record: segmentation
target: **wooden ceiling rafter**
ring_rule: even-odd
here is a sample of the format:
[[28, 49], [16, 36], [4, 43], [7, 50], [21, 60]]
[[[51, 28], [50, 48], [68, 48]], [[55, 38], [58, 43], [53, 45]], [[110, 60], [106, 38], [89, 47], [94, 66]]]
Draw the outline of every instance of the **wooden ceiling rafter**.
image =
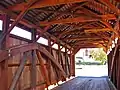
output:
[[[61, 4], [65, 4], [76, 3], [85, 2], [89, 0], [61, 0], [63, 1], [59, 0], [53, 0], [55, 1], [51, 0], [40, 0], [40, 1], [31, 7], [30, 9], [39, 8], [50, 6], [60, 5]], [[24, 9], [24, 6], [25, 8], [27, 3], [24, 2], [10, 7], [9, 8], [9, 9], [15, 11], [19, 11]], [[29, 2], [31, 0], [27, 1]], [[22, 8], [19, 8], [20, 7]]]
[[84, 30], [86, 34], [87, 33], [94, 33], [101, 32], [112, 31], [112, 30], [108, 28], [104, 28], [98, 29], [94, 28], [92, 29]]
[[99, 33], [94, 33], [103, 40], [104, 44], [107, 44], [109, 39], [110, 38]]
[[[30, 28], [36, 28], [37, 30], [37, 32], [42, 33], [43, 31], [43, 29], [39, 26], [35, 25], [31, 23], [27, 20], [25, 19], [23, 19], [18, 22]], [[10, 15], [12, 20], [14, 21], [17, 16], [17, 15], [13, 13], [8, 11], [8, 9], [6, 9], [0, 6], [0, 10], [1, 14], [6, 13]], [[46, 29], [46, 32], [43, 33], [46, 35], [51, 36], [54, 41], [59, 41], [62, 45], [66, 45], [64, 44], [66, 43], [56, 38], [55, 36], [48, 33]], [[67, 44], [66, 46], [69, 48], [70, 48], [72, 47]]]
[[[88, 6], [85, 7], [88, 7], [93, 10], [93, 8], [99, 12], [100, 14], [104, 15], [106, 11], [103, 7], [102, 9], [102, 4], [99, 3], [95, 1], [90, 1]], [[94, 8], [95, 6], [96, 8]], [[98, 7], [96, 7], [96, 6], [97, 6]]]
[[45, 9], [34, 9], [40, 12], [49, 13], [58, 14], [55, 18], [55, 19], [54, 18], [51, 20], [49, 21], [53, 21], [53, 20], [57, 19], [57, 17], [59, 17], [65, 14], [74, 15], [72, 16], [77, 15], [79, 15], [83, 12], [78, 13], [74, 12], [74, 9], [77, 7], [81, 8], [82, 6], [87, 4], [87, 2], [85, 2], [83, 3], [78, 6], [75, 4], [74, 4], [69, 8], [70, 10], [61, 11], [57, 10], [53, 10]]
[[[112, 41], [116, 39], [114, 38], [118, 38], [120, 37], [116, 36], [115, 32], [114, 34], [113, 32], [109, 40], [107, 47], [107, 52], [110, 48], [111, 45], [112, 47]], [[120, 24], [119, 26], [120, 22], [119, 24], [120, 20], [120, 18], [119, 16], [115, 24], [114, 28], [117, 32], [116, 28], [117, 29], [118, 26], [119, 28]]]
[[83, 24], [78, 27], [78, 26], [73, 29], [64, 31], [63, 32], [59, 34], [58, 38], [61, 38], [62, 36], [63, 35], [75, 30], [78, 29], [84, 28], [84, 27], [93, 23], [96, 23], [94, 22], [89, 22], [84, 24]]
[[107, 28], [97, 28], [99, 29], [95, 28], [94, 29], [90, 29], [84, 30], [84, 32], [79, 31], [81, 30], [76, 30], [69, 32], [68, 32], [64, 35], [74, 35], [75, 33], [80, 35], [86, 33], [93, 33], [104, 32], [111, 31], [111, 29]]
[[[55, 10], [44, 9], [40, 9], [44, 11], [47, 10], [46, 12], [43, 13], [49, 13], [47, 12], [51, 13], [44, 19], [47, 19], [43, 21], [51, 21], [57, 19], [58, 17], [62, 17], [62, 15], [69, 14], [67, 15], [71, 15], [70, 12], [67, 11], [75, 5], [73, 4], [72, 3], [71, 7], [68, 8], [64, 10], [61, 9], [63, 8], [68, 5], [60, 5], [60, 7], [56, 9], [55, 7]], [[53, 12], [48, 12], [51, 11]], [[38, 15], [39, 16], [41, 13]], [[62, 11], [61, 12], [61, 10], [62, 10]], [[58, 12], [58, 13], [57, 14], [57, 12]], [[64, 13], [65, 12], [67, 13]]]
[[98, 44], [99, 45], [91, 44], [85, 44], [87, 45], [82, 44], [84, 45], [80, 45], [72, 48], [74, 48], [74, 53], [77, 53], [80, 49], [81, 48], [103, 48], [105, 52], [106, 50], [107, 49], [103, 46]]
[[96, 22], [96, 24], [104, 28], [105, 28], [105, 25], [99, 22]]
[[84, 12], [84, 14], [88, 15], [88, 12], [90, 16], [92, 17], [96, 17], [100, 16], [95, 13], [89, 10], [84, 7], [82, 8], [80, 8], [79, 11], [76, 12], [82, 12], [80, 11]]
[[104, 50], [106, 50], [106, 46], [102, 43], [101, 43], [95, 42], [97, 43], [82, 43], [84, 44], [80, 43], [79, 45], [74, 45], [77, 46], [86, 45], [86, 46], [90, 44], [91, 45], [95, 45], [101, 47], [99, 48], [104, 48]]
[[27, 5], [20, 13], [15, 19], [15, 20], [8, 29], [8, 31], [7, 32], [3, 32], [2, 36], [1, 34], [0, 42], [2, 43], [5, 38], [9, 33], [10, 35], [10, 33], [12, 30], [19, 22], [25, 15], [30, 7], [36, 3], [37, 2], [39, 1], [37, 0], [31, 0]]
[[118, 15], [120, 14], [120, 10], [113, 5], [109, 0], [100, 0], [98, 1], [104, 4], [108, 7], [114, 12]]
[[95, 39], [100, 40], [101, 40], [101, 38], [92, 36], [93, 37], [79, 37], [69, 38], [65, 38], [63, 39], [64, 41], [69, 40], [92, 40], [90, 39], [97, 40]]
[[[85, 15], [84, 15], [77, 17], [73, 18], [69, 18], [58, 20], [48, 22], [44, 21], [42, 21], [41, 20], [40, 25], [47, 26], [45, 25], [59, 24], [71, 23], [82, 22], [88, 22], [97, 21], [106, 20], [104, 19], [109, 20], [115, 20], [116, 18], [114, 14], [111, 14], [107, 15], [102, 15], [96, 18], [89, 17]], [[84, 16], [84, 17], [83, 18], [83, 16]]]
[[81, 44], [85, 43], [83, 44], [88, 43], [104, 43], [104, 41], [102, 40], [97, 41], [99, 40], [87, 40], [89, 41], [85, 40], [80, 41], [82, 40], [79, 41], [73, 44], [76, 45], [74, 46]]
[[[34, 5], [33, 5], [29, 8], [30, 12], [28, 16], [30, 15], [30, 17], [27, 17], [27, 15], [19, 22], [25, 25], [23, 26], [28, 26], [32, 28], [36, 28], [39, 33], [43, 32], [43, 36], [48, 36], [46, 35], [52, 36], [52, 39], [56, 41], [62, 40], [66, 43], [62, 44], [64, 45], [68, 42], [68, 46], [77, 42], [81, 39], [81, 40], [85, 40], [89, 43], [90, 40], [92, 40], [92, 37], [95, 36], [95, 39], [94, 38], [93, 41], [94, 44], [94, 40], [98, 40], [98, 41], [103, 40], [104, 42], [103, 46], [105, 45], [106, 47], [106, 41], [104, 40], [110, 40], [108, 39], [112, 34], [113, 33], [118, 36], [119, 31], [118, 31], [115, 29], [113, 27], [116, 21], [119, 10], [115, 4], [116, 3], [111, 3], [110, 0], [107, 4], [105, 3], [109, 1], [103, 0], [101, 0], [105, 2], [102, 2], [99, 0], [59, 0], [61, 1], [55, 0], [42, 0], [44, 1], [40, 1]], [[9, 6], [13, 7], [9, 9], [12, 13], [13, 14], [14, 14], [14, 10], [16, 12], [18, 12], [24, 9], [27, 3], [32, 0], [28, 0], [30, 1], [24, 2], [19, 4], [13, 3], [13, 6], [9, 5], [5, 7], [9, 8]], [[43, 12], [42, 15], [40, 14], [39, 18], [36, 18], [34, 22], [31, 21], [32, 16], [34, 19], [35, 14], [38, 14], [38, 12]], [[10, 16], [14, 19], [10, 19], [14, 21], [17, 15]], [[51, 26], [51, 27], [48, 32], [47, 29], [50, 28], [45, 26]], [[90, 23], [89, 25], [85, 25], [84, 27], [84, 23]], [[85, 36], [89, 39], [84, 39], [83, 35], [84, 36]], [[62, 8], [61, 10], [57, 10], [58, 8]], [[64, 28], [68, 25], [69, 28]], [[101, 38], [100, 36], [96, 34], [101, 34]], [[22, 7], [20, 8], [16, 8], [20, 6]], [[0, 8], [1, 11], [4, 12], [4, 11]], [[70, 8], [73, 8], [71, 11]], [[50, 2], [49, 4], [48, 6], [48, 2]], [[113, 14], [116, 13], [116, 15]], [[55, 28], [53, 27], [56, 26]], [[44, 32], [43, 30], [44, 27]], [[89, 16], [88, 14], [89, 12]], [[103, 39], [102, 37], [103, 35]]]
[[[108, 28], [94, 28], [94, 29], [85, 29], [84, 31], [80, 31], [80, 30], [74, 30], [75, 31], [67, 32], [65, 35], [72, 35], [76, 33], [80, 35], [85, 33], [97, 33], [97, 32], [107, 32], [107, 31], [112, 31], [111, 29]], [[80, 33], [80, 34], [79, 33]], [[59, 34], [60, 35], [60, 34]]]
[[99, 22], [101, 22], [102, 23], [112, 30], [118, 37], [118, 31], [112, 28], [112, 27], [107, 21], [103, 20]]

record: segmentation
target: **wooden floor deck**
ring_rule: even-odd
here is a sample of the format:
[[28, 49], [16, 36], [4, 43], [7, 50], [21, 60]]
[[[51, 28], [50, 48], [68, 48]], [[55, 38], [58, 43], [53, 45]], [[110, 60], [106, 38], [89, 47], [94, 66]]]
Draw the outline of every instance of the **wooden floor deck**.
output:
[[51, 90], [116, 90], [107, 77], [98, 77], [100, 78], [96, 77], [98, 78], [94, 77], [77, 77], [73, 79], [66, 82], [67, 83], [62, 84], [57, 87]]

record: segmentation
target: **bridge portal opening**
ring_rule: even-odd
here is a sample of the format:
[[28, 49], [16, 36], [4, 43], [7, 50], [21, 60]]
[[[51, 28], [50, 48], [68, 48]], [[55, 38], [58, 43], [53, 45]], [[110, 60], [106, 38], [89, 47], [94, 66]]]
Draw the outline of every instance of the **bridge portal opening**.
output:
[[75, 75], [78, 76], [97, 77], [108, 76], [108, 66], [107, 62], [108, 58], [107, 60], [107, 55], [102, 48], [85, 48], [81, 49], [76, 53], [75, 58]]

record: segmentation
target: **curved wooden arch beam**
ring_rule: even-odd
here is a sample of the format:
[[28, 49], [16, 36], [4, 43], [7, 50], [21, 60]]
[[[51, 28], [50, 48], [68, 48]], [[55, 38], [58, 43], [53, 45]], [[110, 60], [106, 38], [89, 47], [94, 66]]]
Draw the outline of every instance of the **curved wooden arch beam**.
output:
[[18, 53], [22, 53], [33, 50], [38, 50], [44, 54], [50, 59], [53, 64], [54, 62], [54, 64], [58, 69], [59, 67], [59, 69], [65, 78], [66, 76], [66, 75], [62, 67], [61, 66], [55, 59], [51, 54], [52, 53], [50, 53], [42, 46], [36, 43], [32, 43], [30, 44], [26, 44], [18, 46], [11, 48], [6, 49], [8, 50], [2, 50], [0, 51], [0, 55], [2, 55], [0, 59], [0, 63], [1, 62], [8, 59], [9, 58], [18, 54]]
[[[77, 3], [88, 1], [90, 0], [39, 0], [39, 2], [29, 8], [29, 9], [40, 8], [49, 6], [53, 6], [63, 4]], [[30, 0], [26, 3], [25, 2], [12, 6], [8, 8], [11, 10], [16, 11], [20, 11], [24, 9], [24, 6], [25, 8], [27, 3], [28, 3], [32, 0]]]

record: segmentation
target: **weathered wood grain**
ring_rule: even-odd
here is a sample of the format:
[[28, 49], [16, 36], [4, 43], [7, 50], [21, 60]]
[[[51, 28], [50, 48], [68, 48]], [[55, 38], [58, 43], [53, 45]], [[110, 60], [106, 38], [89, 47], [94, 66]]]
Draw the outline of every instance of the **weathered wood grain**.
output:
[[108, 83], [110, 82], [108, 78], [104, 77], [77, 77], [73, 79], [69, 81], [68, 81], [65, 83], [51, 90], [116, 90], [111, 87], [113, 87], [112, 84]]

